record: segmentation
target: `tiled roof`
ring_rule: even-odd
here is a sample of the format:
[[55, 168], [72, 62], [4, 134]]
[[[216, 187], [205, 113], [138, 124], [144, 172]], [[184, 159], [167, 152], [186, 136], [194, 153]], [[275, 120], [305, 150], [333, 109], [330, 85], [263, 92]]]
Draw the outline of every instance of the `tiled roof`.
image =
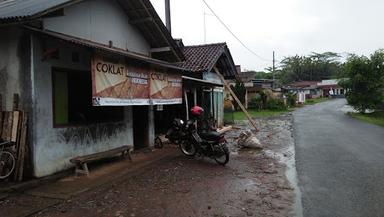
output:
[[225, 51], [226, 46], [227, 47], [226, 43], [217, 43], [213, 44], [209, 44], [192, 46], [186, 46], [182, 49], [186, 60], [179, 65], [187, 71], [196, 72], [200, 72], [207, 71], [211, 70], [220, 57]]

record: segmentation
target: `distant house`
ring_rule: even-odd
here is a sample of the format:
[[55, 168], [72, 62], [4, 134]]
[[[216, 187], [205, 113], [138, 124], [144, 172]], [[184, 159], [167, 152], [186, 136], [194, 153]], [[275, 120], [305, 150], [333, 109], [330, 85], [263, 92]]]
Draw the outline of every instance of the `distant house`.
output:
[[247, 109], [249, 105], [249, 102], [251, 102], [252, 98], [256, 97], [259, 92], [263, 90], [273, 90], [275, 81], [272, 79], [255, 79], [256, 75], [256, 72], [252, 71], [247, 71], [241, 72], [241, 68], [242, 67], [238, 66], [237, 67], [240, 72], [236, 75], [236, 80], [232, 80], [228, 81], [231, 85], [235, 85], [236, 81], [237, 80], [243, 83], [246, 89], [246, 92], [244, 105]]
[[286, 93], [298, 94], [300, 93], [304, 94], [306, 98], [318, 98], [322, 96], [322, 93], [319, 87], [318, 86], [319, 81], [299, 81], [297, 82], [291, 83], [282, 87], [282, 91]]
[[276, 82], [272, 79], [253, 79], [251, 82], [253, 83], [253, 87], [258, 87], [262, 89], [273, 89], [274, 87], [274, 83]]
[[345, 89], [338, 85], [338, 82], [341, 80], [336, 79], [332, 79], [330, 80], [323, 80], [317, 84], [319, 88], [321, 91], [323, 97], [330, 97], [328, 96], [335, 97], [343, 97], [345, 93]]
[[254, 78], [255, 80], [256, 74], [257, 73], [253, 71], [249, 71], [241, 72], [241, 69], [239, 65], [240, 70], [237, 75], [236, 78], [238, 80], [244, 83], [246, 83], [251, 82]]
[[214, 43], [212, 44], [208, 44], [188, 46], [181, 47], [186, 60], [179, 65], [185, 72], [185, 76], [183, 76], [184, 101], [186, 117], [189, 118], [189, 110], [191, 106], [196, 105], [202, 106], [206, 112], [207, 117], [214, 117], [218, 127], [224, 125], [224, 93], [225, 89], [222, 81], [215, 71], [215, 66], [226, 80], [234, 80], [237, 73], [237, 69], [229, 49], [226, 43]]

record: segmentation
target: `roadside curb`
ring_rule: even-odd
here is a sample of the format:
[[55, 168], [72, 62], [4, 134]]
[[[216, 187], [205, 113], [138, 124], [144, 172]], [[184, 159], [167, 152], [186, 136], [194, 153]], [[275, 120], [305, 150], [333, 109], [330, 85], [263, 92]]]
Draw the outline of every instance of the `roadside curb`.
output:
[[[110, 173], [98, 176], [98, 178], [88, 179], [84, 177], [85, 182], [79, 183], [81, 187], [73, 191], [57, 194], [51, 194], [43, 189], [53, 185], [61, 179], [73, 176], [73, 170], [69, 170], [62, 173], [39, 179], [29, 181], [24, 183], [20, 183], [6, 187], [1, 188], [2, 192], [0, 192], [0, 200], [6, 200], [9, 198], [18, 198], [17, 193], [21, 193], [22, 195], [48, 199], [53, 199], [52, 203], [40, 207], [36, 207], [33, 205], [29, 208], [19, 208], [26, 210], [20, 215], [16, 213], [10, 217], [21, 217], [32, 216], [45, 210], [63, 203], [67, 200], [84, 193], [98, 189], [111, 187], [122, 183], [128, 179], [146, 172], [150, 169], [158, 162], [174, 158], [180, 156], [178, 149], [170, 149], [163, 152], [156, 153], [152, 156], [137, 161], [132, 163], [127, 163], [128, 166], [117, 173]], [[15, 207], [3, 210], [2, 211], [9, 214], [14, 209], [18, 209], [19, 205]]]
[[21, 192], [37, 187], [41, 185], [52, 183], [60, 179], [68, 176], [74, 172], [70, 169], [50, 176], [39, 178], [34, 179], [23, 182], [17, 183], [12, 183], [3, 187], [0, 187], [0, 194], [5, 194], [15, 192]]

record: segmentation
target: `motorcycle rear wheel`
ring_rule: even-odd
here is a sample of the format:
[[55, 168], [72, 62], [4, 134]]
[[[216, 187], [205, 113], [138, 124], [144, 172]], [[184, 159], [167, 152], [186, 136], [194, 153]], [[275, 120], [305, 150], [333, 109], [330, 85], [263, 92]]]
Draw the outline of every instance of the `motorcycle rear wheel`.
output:
[[184, 141], [186, 140], [179, 142], [179, 147], [182, 153], [187, 156], [190, 157], [192, 157], [196, 155], [197, 151], [196, 147], [195, 146], [192, 142], [188, 141]]
[[223, 166], [227, 164], [229, 161], [229, 151], [226, 145], [224, 144], [223, 144], [216, 148], [220, 149], [219, 150], [219, 153], [216, 153], [214, 157], [214, 159], [219, 165], [223, 165]]

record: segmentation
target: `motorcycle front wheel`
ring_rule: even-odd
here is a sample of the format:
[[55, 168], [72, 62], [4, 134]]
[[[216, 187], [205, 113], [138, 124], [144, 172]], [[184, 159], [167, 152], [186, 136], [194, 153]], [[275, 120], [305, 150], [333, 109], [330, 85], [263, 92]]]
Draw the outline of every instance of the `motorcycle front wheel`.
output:
[[215, 155], [214, 156], [214, 160], [220, 165], [226, 165], [229, 161], [229, 150], [226, 144], [222, 144], [217, 147], [215, 147], [216, 151]]
[[192, 142], [184, 140], [180, 142], [179, 147], [182, 153], [187, 156], [189, 157], [193, 157], [195, 155], [197, 151], [195, 146]]

